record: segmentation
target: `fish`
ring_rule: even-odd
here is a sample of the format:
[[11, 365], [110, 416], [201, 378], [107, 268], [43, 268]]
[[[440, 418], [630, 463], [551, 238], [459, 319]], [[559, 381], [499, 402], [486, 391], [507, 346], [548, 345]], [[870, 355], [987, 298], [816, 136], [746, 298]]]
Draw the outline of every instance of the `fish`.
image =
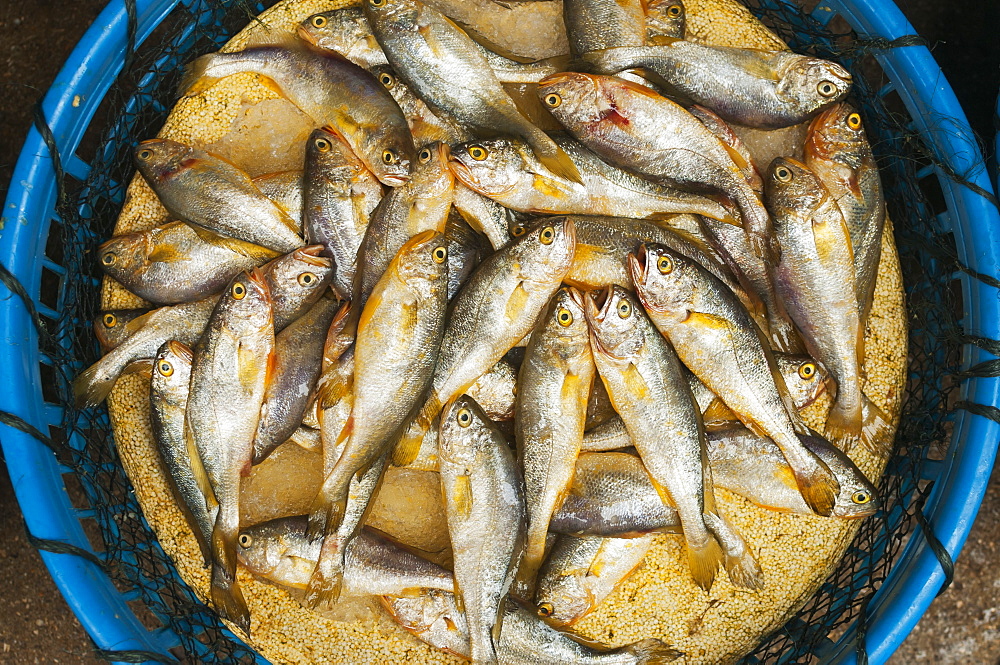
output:
[[294, 230], [298, 233], [302, 234], [303, 178], [303, 172], [299, 170], [290, 170], [260, 175], [253, 178], [253, 182], [264, 195], [284, 210], [296, 225]]
[[646, 16], [642, 0], [564, 0], [563, 11], [571, 53], [575, 56], [582, 56], [592, 51], [625, 46], [643, 46], [646, 42]]
[[625, 69], [642, 68], [651, 70], [664, 79], [673, 91], [697, 104], [711, 109], [726, 121], [763, 129], [777, 129], [801, 123], [845, 97], [851, 89], [852, 76], [845, 68], [833, 62], [788, 51], [738, 48], [662, 38], [659, 46], [626, 46], [588, 53], [582, 56], [599, 74], [611, 74]]
[[672, 39], [684, 39], [686, 28], [686, 10], [682, 0], [650, 0], [645, 3], [646, 24], [646, 45], [655, 45], [667, 43]]
[[345, 324], [349, 307], [329, 295], [322, 298], [307, 312], [284, 328], [275, 338], [273, 378], [267, 385], [254, 443], [252, 464], [259, 464], [276, 448], [287, 440], [300, 425], [310, 396], [321, 372], [321, 360], [327, 336], [332, 324], [341, 327]]
[[[380, 182], [390, 187], [399, 186], [408, 180], [416, 152], [403, 114], [386, 89], [366, 70], [338, 54], [313, 47], [308, 41], [290, 36], [283, 43], [252, 46], [241, 51], [209, 53], [187, 64], [180, 89], [187, 96], [202, 92], [222, 78], [241, 72], [254, 72], [265, 78], [268, 86], [311, 118], [320, 127], [334, 127]], [[350, 104], [341, 103], [350, 98]]]
[[558, 288], [569, 268], [575, 249], [575, 228], [572, 219], [558, 218], [551, 221], [543, 219], [519, 238], [483, 260], [456, 295], [449, 308], [449, 316], [431, 386], [424, 405], [394, 451], [392, 463], [397, 466], [406, 466], [415, 458], [424, 435], [446, 402], [462, 394], [483, 374], [529, 333], [542, 310]]
[[[324, 49], [335, 51], [366, 69], [370, 69], [388, 64], [387, 58], [373, 35], [361, 7], [347, 7], [313, 15], [300, 24], [300, 35], [314, 45]], [[508, 58], [489, 50], [478, 43], [476, 45], [487, 60], [494, 73], [501, 82], [532, 83], [558, 70], [553, 63], [541, 61], [526, 63]]]
[[195, 302], [162, 307], [132, 320], [128, 325], [135, 331], [112, 350], [79, 375], [73, 382], [74, 399], [78, 408], [92, 407], [102, 402], [110, 392], [118, 378], [127, 367], [136, 361], [154, 357], [162, 344], [170, 339], [192, 346], [201, 338], [219, 296], [215, 295]]
[[102, 354], [106, 354], [141, 328], [143, 321], [133, 325], [133, 321], [149, 313], [149, 309], [119, 309], [101, 312], [95, 318], [93, 325], [94, 333], [101, 347]]
[[207, 295], [221, 291], [236, 274], [266, 263], [279, 255], [276, 251], [237, 239], [223, 236], [183, 222], [175, 221], [140, 232], [115, 236], [98, 247], [99, 262], [103, 271], [133, 293], [154, 304], [174, 304], [202, 299]]
[[448, 260], [448, 301], [452, 299], [479, 263], [486, 250], [479, 234], [473, 230], [453, 206], [449, 211], [444, 231], [444, 237], [447, 242]]
[[160, 347], [153, 360], [150, 389], [150, 423], [155, 443], [179, 501], [177, 503], [191, 526], [207, 566], [212, 559], [212, 536], [216, 517], [215, 510], [210, 511], [205, 496], [197, 479], [205, 474], [201, 460], [197, 455], [192, 456], [187, 444], [184, 427], [193, 355], [191, 348], [184, 344], [171, 340]]
[[353, 153], [347, 143], [336, 131], [329, 128], [316, 128], [311, 134], [306, 144], [306, 155], [304, 179], [303, 226], [305, 240], [310, 245], [323, 245], [323, 255], [334, 259], [334, 272], [330, 283], [340, 295], [348, 299], [351, 295], [358, 254], [370, 217], [382, 197], [382, 188], [377, 179]]
[[463, 395], [446, 405], [441, 417], [439, 447], [441, 484], [453, 553], [456, 594], [464, 609], [469, 630], [470, 654], [472, 663], [497, 663], [496, 646], [501, 636], [503, 604], [523, 553], [526, 516], [524, 485], [516, 460], [503, 435], [497, 431], [475, 401]]
[[[556, 663], [567, 665], [663, 665], [684, 655], [660, 640], [651, 638], [613, 649], [602, 648], [551, 627], [542, 620], [531, 610], [508, 598], [503, 606], [502, 619], [503, 628], [497, 646], [498, 662], [502, 665], [549, 665]], [[470, 658], [469, 631], [465, 615], [455, 595], [444, 591], [429, 591], [419, 596], [411, 598], [384, 596], [379, 599], [388, 612], [403, 628], [434, 648], [460, 657]]]
[[498, 250], [510, 241], [509, 226], [514, 220], [512, 211], [493, 200], [482, 195], [464, 185], [461, 181], [456, 179], [454, 194], [454, 207], [472, 228], [488, 238], [493, 249]]
[[[689, 113], [698, 119], [708, 129], [726, 146], [734, 151], [741, 159], [736, 161], [745, 179], [756, 194], [761, 195], [763, 188], [763, 181], [754, 159], [748, 147], [734, 130], [720, 117], [708, 108], [696, 104], [685, 107]], [[680, 2], [680, 0], [667, 0], [671, 2]]]
[[638, 253], [629, 255], [630, 271], [640, 300], [655, 325], [668, 339], [686, 366], [733, 411], [743, 424], [756, 433], [773, 439], [789, 462], [806, 503], [819, 515], [831, 515], [838, 491], [838, 483], [825, 463], [802, 445], [795, 433], [809, 433], [795, 410], [773, 356], [756, 325], [732, 293], [708, 271], [664, 246], [644, 245]]
[[[624, 452], [588, 452], [585, 447], [578, 459], [572, 486], [564, 501], [554, 513], [550, 525], [551, 532], [578, 536], [631, 537], [651, 532], [680, 533], [680, 522], [675, 509], [662, 502], [640, 460], [634, 455]], [[776, 445], [768, 439], [753, 434], [740, 425], [731, 429], [707, 432], [708, 454], [715, 486], [739, 494], [756, 505], [769, 510], [806, 515], [814, 514], [802, 498], [787, 463]], [[840, 489], [831, 518], [858, 519], [874, 514], [880, 505], [877, 490], [846, 454], [819, 437], [798, 435], [803, 444], [827, 463], [838, 479]], [[619, 425], [622, 437], [630, 442], [624, 426]]]
[[588, 399], [587, 412], [587, 416], [585, 428], [589, 431], [603, 423], [611, 419], [620, 419], [611, 402], [610, 398], [604, 385], [603, 381], [594, 381], [591, 394]]
[[420, 148], [410, 181], [405, 185], [394, 189], [386, 195], [372, 214], [360, 248], [358, 274], [353, 301], [363, 307], [376, 284], [386, 271], [391, 260], [408, 240], [425, 231], [444, 233], [453, 198], [454, 178], [447, 166], [448, 146], [442, 143], [435, 143]]
[[[347, 507], [352, 478], [363, 476], [384, 457], [413, 416], [429, 386], [445, 326], [445, 311], [447, 307], [447, 247], [441, 234], [430, 230], [414, 236], [403, 245], [374, 289], [359, 319], [354, 353], [353, 404], [349, 418], [337, 439], [347, 441], [345, 448], [324, 480], [313, 512], [326, 515], [324, 530], [327, 538], [339, 527]], [[337, 596], [339, 579], [328, 579], [323, 568], [319, 565], [309, 590], [320, 602]]]
[[867, 322], [874, 296], [878, 267], [881, 257], [881, 242], [885, 221], [885, 205], [878, 168], [866, 136], [861, 115], [849, 103], [843, 102], [831, 107], [815, 118], [809, 127], [805, 144], [805, 165], [819, 177], [841, 209], [850, 234], [853, 251], [861, 326]]
[[[450, 572], [402, 547], [383, 534], [372, 528], [364, 527], [347, 549], [345, 573], [344, 596], [396, 595], [411, 596], [429, 589], [435, 589], [454, 592], [454, 578]], [[239, 533], [237, 554], [243, 566], [256, 575], [287, 588], [305, 589], [319, 556], [321, 544], [310, 540], [306, 534], [308, 518], [303, 515], [275, 519], [243, 528]]]
[[736, 204], [755, 253], [762, 258], [780, 254], [780, 248], [774, 243], [767, 213], [757, 195], [746, 181], [739, 163], [743, 159], [681, 106], [643, 86], [613, 77], [579, 73], [560, 73], [542, 80], [537, 88], [539, 97], [554, 116], [574, 137], [607, 162], [645, 178], [659, 182], [666, 181], [685, 187], [706, 189], [724, 194]]
[[305, 244], [295, 230], [296, 222], [281, 208], [260, 191], [246, 172], [220, 157], [195, 147], [167, 139], [154, 139], [141, 142], [134, 152], [137, 169], [170, 214], [179, 220], [195, 224], [214, 232], [283, 253], [291, 252]]
[[677, 506], [682, 525], [688, 562], [694, 582], [704, 590], [710, 589], [723, 556], [720, 545], [705, 523], [704, 514], [715, 511], [711, 474], [705, 458], [705, 444], [702, 424], [676, 354], [646, 316], [632, 295], [618, 285], [603, 290], [575, 294], [584, 305], [591, 334], [595, 363], [609, 395], [665, 504]]
[[471, 133], [447, 114], [434, 112], [427, 105], [405, 82], [401, 80], [389, 64], [372, 66], [369, 70], [390, 93], [399, 106], [407, 120], [415, 144], [424, 145], [438, 141], [448, 144], [459, 143], [472, 137]]
[[822, 362], [835, 382], [837, 390], [825, 424], [825, 436], [848, 447], [860, 440], [871, 450], [885, 457], [891, 444], [891, 421], [863, 392], [864, 327], [861, 323], [850, 235], [840, 208], [818, 177], [803, 164], [790, 158], [777, 158], [772, 162], [765, 182], [767, 203], [779, 240], [786, 251], [772, 272], [776, 291], [781, 297], [789, 314], [801, 332], [809, 353]]
[[275, 331], [279, 332], [310, 309], [319, 299], [327, 289], [332, 279], [333, 267], [331, 259], [320, 255], [323, 249], [321, 244], [302, 248], [286, 255], [278, 257], [261, 268], [271, 296]]
[[538, 613], [548, 622], [559, 628], [570, 627], [599, 606], [614, 590], [638, 568], [655, 542], [656, 535], [648, 534], [632, 538], [579, 537], [560, 535], [539, 574], [538, 590], [535, 600]]
[[568, 214], [655, 219], [678, 213], [695, 213], [736, 222], [732, 213], [720, 203], [705, 196], [684, 191], [670, 185], [650, 182], [606, 163], [576, 140], [562, 135], [554, 135], [553, 139], [577, 166], [581, 176], [581, 182], [556, 176], [540, 162], [528, 144], [516, 138], [502, 137], [483, 140], [476, 139], [452, 148], [450, 165], [456, 176], [463, 184], [509, 208], [522, 212], [545, 214]]
[[589, 330], [583, 309], [565, 287], [558, 290], [535, 325], [518, 376], [515, 427], [519, 463], [523, 469], [528, 520], [525, 553], [515, 579], [513, 593], [524, 601], [533, 598], [535, 580], [544, 558], [549, 521], [554, 510], [561, 503], [572, 482], [574, 468], [584, 433], [587, 401], [591, 391], [595, 373]]
[[267, 385], [272, 379], [273, 356], [275, 339], [270, 291], [258, 268], [252, 273], [243, 273], [234, 278], [215, 308], [194, 356], [184, 428], [188, 450], [196, 452], [205, 473], [198, 478], [210, 510], [217, 511], [212, 536], [211, 600], [219, 615], [234, 623], [246, 634], [250, 633], [250, 613], [236, 578], [241, 478], [249, 474], [253, 450], [253, 442]]
[[544, 165], [556, 175], [579, 181], [580, 175], [575, 165], [550, 137], [531, 123], [519, 110], [502, 86], [481, 49], [464, 31], [438, 11], [416, 0], [367, 0], [363, 5], [366, 17], [389, 62], [396, 71], [433, 110], [443, 111], [474, 131], [518, 136], [528, 142]]

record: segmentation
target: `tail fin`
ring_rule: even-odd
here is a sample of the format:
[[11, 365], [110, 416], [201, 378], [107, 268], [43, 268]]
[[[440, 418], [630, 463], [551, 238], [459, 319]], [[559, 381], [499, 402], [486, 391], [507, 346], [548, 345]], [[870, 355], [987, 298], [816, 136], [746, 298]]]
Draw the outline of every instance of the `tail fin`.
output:
[[536, 156], [543, 165], [554, 174], [565, 179], [582, 184], [582, 178], [577, 167], [567, 153], [546, 134], [532, 125], [533, 130], [523, 137], [530, 144]]
[[250, 634], [251, 617], [248, 606], [236, 580], [228, 577], [218, 566], [213, 567], [211, 591], [212, 602], [216, 611], [222, 618], [236, 624], [248, 637]]
[[662, 665], [673, 661], [685, 655], [684, 653], [673, 648], [659, 639], [649, 638], [625, 646], [612, 652], [633, 655], [636, 665]]
[[689, 541], [687, 543], [687, 551], [689, 564], [695, 583], [706, 592], [710, 590], [715, 578], [717, 570], [724, 559], [723, 552], [718, 542], [714, 536], [710, 536], [704, 545], [696, 546]]
[[864, 414], [863, 402], [867, 400], [866, 398], [853, 404], [846, 403], [841, 397], [846, 393], [840, 389], [838, 396], [828, 414], [824, 429], [824, 433], [827, 439], [838, 444], [841, 449], [850, 450], [861, 437]]
[[840, 487], [839, 483], [825, 463], [811, 455], [816, 463], [811, 469], [792, 469], [799, 489], [807, 505], [817, 514], [824, 516], [830, 516], [833, 512]]
[[86, 408], [95, 406], [104, 401], [113, 388], [118, 377], [117, 374], [107, 377], [102, 375], [107, 372], [107, 363], [102, 359], [80, 374], [73, 382], [73, 388], [75, 403], [78, 408]]
[[206, 76], [206, 72], [214, 58], [214, 54], [210, 53], [197, 58], [185, 66], [183, 75], [177, 90], [179, 96], [192, 96], [201, 92], [211, 87], [220, 78], [216, 77]]
[[860, 438], [863, 444], [873, 453], [884, 459], [890, 456], [892, 449], [893, 424], [889, 416], [873, 403], [866, 395], [862, 394], [862, 425]]
[[763, 587], [763, 574], [759, 564], [739, 532], [720, 515], [712, 513], [705, 513], [705, 523], [721, 544], [725, 557], [724, 564], [733, 586], [755, 590]]
[[315, 609], [323, 607], [330, 608], [339, 598], [342, 592], [345, 566], [346, 547], [336, 533], [330, 533], [324, 540], [316, 566], [310, 580], [304, 600], [307, 605]]

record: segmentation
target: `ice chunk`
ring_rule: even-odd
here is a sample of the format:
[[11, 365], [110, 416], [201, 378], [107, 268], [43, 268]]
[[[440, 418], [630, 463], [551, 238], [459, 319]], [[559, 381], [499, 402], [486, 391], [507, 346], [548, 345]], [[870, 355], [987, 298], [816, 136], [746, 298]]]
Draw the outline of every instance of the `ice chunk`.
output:
[[386, 533], [399, 542], [430, 554], [443, 552], [450, 548], [450, 544], [439, 476], [436, 472], [391, 468], [387, 470], [381, 489], [376, 498], [366, 524]]
[[303, 169], [305, 143], [314, 126], [312, 120], [288, 101], [281, 99], [268, 99], [255, 104], [245, 104], [233, 123], [228, 133], [216, 142], [205, 145], [204, 149], [227, 159], [249, 173], [251, 177], [274, 172]]
[[253, 524], [281, 517], [307, 514], [322, 482], [323, 459], [320, 452], [307, 450], [294, 443], [285, 443], [276, 448], [270, 456], [252, 469], [250, 476], [244, 479], [241, 489], [241, 524]]

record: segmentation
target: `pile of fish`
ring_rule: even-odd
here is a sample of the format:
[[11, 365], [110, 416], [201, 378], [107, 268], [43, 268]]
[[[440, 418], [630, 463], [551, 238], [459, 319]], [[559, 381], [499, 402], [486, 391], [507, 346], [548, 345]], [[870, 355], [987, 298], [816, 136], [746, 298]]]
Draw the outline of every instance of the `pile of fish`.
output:
[[[212, 573], [211, 597], [217, 611], [249, 633], [250, 614], [236, 579], [237, 563], [276, 583], [305, 590], [305, 604], [320, 608], [344, 596], [378, 596], [398, 623], [432, 645], [480, 663], [659, 663], [679, 653], [652, 639], [607, 652], [561, 632], [592, 610], [642, 561], [656, 533], [680, 533], [694, 582], [707, 591], [721, 566], [736, 586], [759, 589], [764, 575], [743, 537], [718, 509], [713, 489], [723, 487], [766, 509], [847, 519], [868, 516], [879, 505], [874, 487], [843, 452], [859, 442], [884, 455], [890, 420], [862, 393], [864, 332], [873, 296], [885, 217], [879, 178], [859, 114], [845, 102], [852, 78], [834, 63], [789, 52], [716, 47], [685, 40], [682, 0], [564, 0], [571, 57], [526, 63], [500, 55], [434, 8], [417, 0], [365, 0], [365, 5], [312, 15], [289, 38], [202, 57], [190, 64], [183, 88], [193, 95], [232, 73], [254, 72], [315, 122], [302, 170], [257, 177], [195, 146], [157, 138], [136, 147], [137, 169], [175, 221], [105, 242], [98, 259], [106, 274], [157, 308], [103, 313], [95, 325], [106, 354], [74, 384], [81, 405], [99, 404], [124, 372], [150, 375], [151, 422], [163, 459]], [[363, 525], [388, 465], [439, 472], [454, 569], [449, 571]], [[281, 444], [322, 450], [324, 481], [308, 515], [253, 525], [240, 524], [240, 479]], [[762, 175], [731, 125], [778, 129], [810, 120], [803, 161], [777, 157]], [[515, 104], [504, 82], [530, 83], [563, 132], [545, 132]], [[811, 432], [799, 413], [827, 389], [834, 399], [823, 433]]]

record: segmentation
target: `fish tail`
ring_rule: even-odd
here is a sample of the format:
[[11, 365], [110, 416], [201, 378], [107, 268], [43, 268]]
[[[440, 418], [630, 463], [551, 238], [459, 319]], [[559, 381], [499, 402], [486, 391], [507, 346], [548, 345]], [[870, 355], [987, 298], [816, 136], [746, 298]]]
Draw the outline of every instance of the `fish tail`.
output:
[[73, 390], [75, 403], [78, 408], [86, 408], [95, 406], [104, 401], [113, 388], [117, 379], [117, 375], [109, 377], [102, 376], [106, 371], [106, 365], [102, 359], [80, 374], [73, 382]]
[[815, 513], [824, 516], [830, 516], [833, 512], [840, 487], [839, 483], [825, 463], [814, 455], [803, 449], [805, 453], [809, 456], [807, 460], [798, 459], [792, 467], [796, 482], [804, 500]]
[[862, 413], [861, 442], [873, 453], [884, 459], [889, 457], [891, 452], [893, 427], [892, 422], [888, 415], [872, 402], [866, 395], [862, 394]]
[[307, 536], [310, 542], [315, 542], [329, 534], [335, 532], [346, 513], [347, 497], [349, 490], [349, 479], [347, 486], [339, 487], [337, 472], [336, 466], [326, 478], [311, 507], [308, 519]]
[[310, 580], [304, 600], [309, 607], [316, 609], [323, 607], [330, 608], [336, 603], [342, 593], [345, 563], [345, 549], [342, 545], [341, 539], [335, 533], [331, 533], [324, 540], [316, 566]]
[[849, 451], [861, 436], [863, 421], [863, 409], [861, 400], [848, 400], [846, 391], [841, 390], [828, 414], [824, 429], [825, 436], [831, 441], [838, 443], [840, 448]]
[[547, 533], [547, 529], [541, 533], [529, 532], [527, 539], [527, 545], [510, 591], [513, 596], [529, 603], [534, 597], [537, 574], [544, 558]]
[[773, 350], [783, 353], [795, 353], [801, 351], [801, 345], [795, 332], [794, 328], [788, 320], [784, 317], [773, 314], [769, 310], [768, 315], [768, 334]]
[[237, 563], [235, 537], [225, 525], [226, 512], [220, 508], [212, 535], [213, 564], [211, 579], [211, 595], [214, 607], [221, 617], [235, 624], [246, 634], [250, 635], [250, 613], [245, 599], [239, 587], [236, 577]]
[[541, 163], [550, 171], [557, 176], [577, 183], [582, 184], [582, 177], [576, 165], [567, 153], [546, 134], [533, 126], [534, 131], [528, 133], [524, 138], [531, 146], [534, 153]]
[[695, 544], [688, 540], [687, 545], [687, 552], [689, 564], [695, 583], [706, 592], [710, 590], [715, 578], [717, 570], [724, 559], [723, 551], [715, 537], [709, 534], [704, 544]]
[[207, 70], [214, 60], [214, 54], [210, 53], [202, 56], [189, 63], [185, 66], [183, 75], [177, 90], [179, 96], [191, 96], [200, 93], [212, 86], [219, 78], [206, 75]]
[[705, 519], [706, 525], [722, 546], [724, 557], [724, 565], [731, 581], [734, 586], [755, 590], [763, 588], [763, 574], [758, 562], [751, 552], [741, 534], [718, 513], [705, 513]]
[[661, 640], [653, 638], [648, 638], [620, 648], [614, 652], [631, 655], [637, 665], [660, 665], [671, 662], [683, 656], [684, 652], [675, 649]]

